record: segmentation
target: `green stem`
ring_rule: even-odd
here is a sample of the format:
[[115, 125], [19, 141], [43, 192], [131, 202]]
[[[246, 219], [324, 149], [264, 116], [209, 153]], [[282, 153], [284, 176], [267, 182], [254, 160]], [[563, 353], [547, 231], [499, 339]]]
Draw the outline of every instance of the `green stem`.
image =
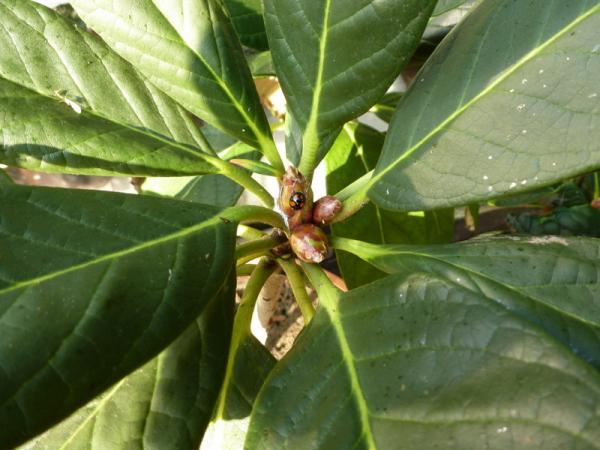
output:
[[252, 227], [244, 225], [238, 225], [237, 236], [242, 238], [246, 240], [254, 240], [264, 238], [266, 234], [262, 231]]
[[600, 198], [600, 182], [598, 172], [595, 172], [594, 175], [594, 199]]
[[204, 156], [205, 160], [211, 164], [219, 170], [221, 174], [231, 179], [252, 193], [268, 207], [271, 208], [274, 206], [274, 199], [265, 188], [252, 178], [250, 173], [239, 167], [217, 157]]
[[336, 312], [341, 291], [337, 289], [320, 267], [316, 264], [306, 263], [302, 262], [302, 267], [316, 291], [319, 299], [319, 303], [327, 310], [331, 312]]
[[255, 173], [267, 176], [279, 177], [282, 176], [282, 173], [278, 172], [275, 168], [268, 164], [263, 162], [240, 158], [229, 159], [230, 163], [238, 166], [248, 170]]
[[235, 257], [238, 266], [246, 263], [251, 260], [268, 253], [273, 248], [282, 243], [281, 240], [269, 236], [269, 237], [247, 242], [237, 246], [235, 253]]
[[257, 265], [255, 264], [245, 264], [241, 265], [236, 268], [236, 272], [237, 276], [248, 276], [252, 274], [257, 267]]
[[286, 230], [287, 228], [281, 215], [270, 209], [258, 206], [248, 205], [236, 206], [227, 208], [218, 215], [224, 219], [233, 221], [237, 223], [261, 223], [266, 224], [278, 229]]
[[227, 390], [232, 380], [233, 376], [237, 353], [238, 349], [245, 339], [251, 336], [250, 325], [256, 301], [263, 286], [277, 266], [270, 260], [265, 258], [261, 260], [252, 274], [245, 288], [244, 292], [234, 319], [233, 330], [225, 373], [222, 385], [222, 389], [215, 410], [215, 417], [222, 418], [224, 411], [227, 398]]
[[303, 316], [305, 324], [308, 324], [312, 319], [315, 313], [315, 310], [313, 306], [312, 301], [306, 291], [304, 278], [300, 268], [293, 260], [289, 260], [278, 258], [277, 262], [286, 274], [289, 284]]
[[[368, 179], [363, 179], [366, 177], [363, 177], [356, 181], [364, 184], [353, 185], [354, 183], [336, 195], [338, 199], [342, 200], [342, 209], [335, 217], [332, 222], [333, 223], [342, 221], [352, 216], [365, 206], [369, 201], [367, 195], [368, 187], [367, 185]], [[352, 191], [346, 190], [352, 186]]]
[[281, 177], [285, 172], [285, 168], [281, 158], [278, 151], [272, 138], [270, 139], [261, 139], [260, 145], [261, 145], [262, 152], [273, 167], [279, 174]]

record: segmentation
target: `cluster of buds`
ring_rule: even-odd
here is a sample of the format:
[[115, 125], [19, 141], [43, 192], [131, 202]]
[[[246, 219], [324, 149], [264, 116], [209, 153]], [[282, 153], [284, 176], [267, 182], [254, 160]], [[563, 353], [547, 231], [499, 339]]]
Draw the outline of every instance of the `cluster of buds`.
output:
[[306, 262], [319, 263], [324, 260], [328, 252], [328, 243], [327, 238], [320, 226], [329, 224], [341, 209], [342, 205], [340, 201], [332, 196], [326, 196], [318, 200], [313, 205], [313, 194], [309, 183], [303, 175], [294, 167], [289, 167], [282, 179], [279, 201], [279, 208], [287, 218], [290, 233], [290, 244], [297, 257]]

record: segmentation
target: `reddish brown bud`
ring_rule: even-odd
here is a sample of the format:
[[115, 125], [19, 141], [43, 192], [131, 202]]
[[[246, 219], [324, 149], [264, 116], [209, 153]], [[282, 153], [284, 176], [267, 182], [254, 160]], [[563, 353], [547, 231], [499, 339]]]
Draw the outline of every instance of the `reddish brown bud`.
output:
[[591, 205], [593, 208], [600, 209], [600, 198], [597, 198], [592, 200]]
[[293, 229], [290, 238], [290, 242], [292, 249], [298, 258], [306, 262], [313, 263], [319, 263], [323, 261], [327, 255], [328, 251], [328, 242], [325, 233], [318, 227], [313, 224], [301, 224]]
[[316, 201], [313, 207], [313, 222], [317, 224], [323, 225], [331, 223], [332, 221], [342, 208], [342, 204], [340, 200], [333, 196], [327, 196], [323, 197]]
[[280, 194], [278, 201], [279, 208], [288, 218], [288, 224], [291, 230], [300, 224], [309, 222], [312, 218], [313, 196], [311, 187], [305, 177], [294, 167], [289, 167], [282, 179]]

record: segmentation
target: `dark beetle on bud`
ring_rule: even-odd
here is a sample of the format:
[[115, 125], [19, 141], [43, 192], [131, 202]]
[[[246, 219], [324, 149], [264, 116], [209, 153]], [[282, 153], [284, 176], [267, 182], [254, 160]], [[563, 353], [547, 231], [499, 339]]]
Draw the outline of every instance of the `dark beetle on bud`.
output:
[[290, 242], [293, 251], [299, 259], [306, 262], [313, 263], [319, 263], [323, 261], [327, 255], [328, 251], [328, 242], [325, 233], [318, 227], [313, 224], [308, 223], [299, 225], [291, 231]]
[[339, 212], [342, 208], [342, 204], [340, 200], [333, 196], [328, 195], [321, 198], [314, 203], [313, 212], [313, 221], [315, 224], [324, 225], [331, 223], [335, 217]]
[[312, 218], [313, 198], [312, 190], [306, 178], [294, 167], [289, 167], [284, 175], [282, 179], [280, 193], [278, 201], [279, 208], [288, 218], [288, 223], [290, 230], [301, 224], [310, 222]]

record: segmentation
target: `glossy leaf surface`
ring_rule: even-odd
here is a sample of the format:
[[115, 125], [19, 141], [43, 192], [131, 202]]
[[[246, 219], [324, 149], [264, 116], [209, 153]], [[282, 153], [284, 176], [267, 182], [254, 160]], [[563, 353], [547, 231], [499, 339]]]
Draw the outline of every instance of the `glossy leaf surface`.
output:
[[[402, 272], [345, 294], [337, 293], [334, 288], [317, 287], [323, 305], [292, 350], [273, 370], [260, 394], [252, 418], [246, 449], [362, 448], [377, 449], [399, 448], [419, 450], [423, 448], [460, 449], [595, 449], [600, 431], [600, 418], [597, 405], [600, 400], [600, 377], [597, 371], [528, 317], [506, 303], [490, 301], [491, 287], [476, 286], [472, 278], [455, 280], [459, 274], [433, 270], [426, 273], [407, 267]], [[572, 275], [574, 289], [587, 290], [591, 277], [593, 286], [598, 286], [598, 267], [593, 273], [586, 266], [597, 264], [597, 243], [595, 249], [584, 253], [578, 267], [558, 256], [554, 257], [556, 284], [551, 288], [559, 288], [558, 275]], [[525, 284], [516, 288], [515, 295], [544, 290]], [[555, 313], [567, 318], [571, 313], [568, 305], [555, 306]]]
[[[434, 244], [450, 242], [453, 236], [454, 214], [453, 209], [416, 213], [402, 213], [383, 210], [370, 202], [358, 212], [349, 218], [332, 226], [332, 234], [336, 236], [357, 239], [376, 244]], [[336, 193], [374, 168], [383, 145], [384, 135], [364, 125], [349, 123], [344, 126], [343, 130], [325, 159], [327, 167], [327, 188], [329, 193]], [[383, 277], [384, 273], [353, 255], [343, 252], [337, 252], [337, 261], [347, 286], [351, 289]]]
[[241, 43], [248, 47], [261, 51], [265, 51], [269, 49], [263, 15], [263, 8], [261, 0], [224, 0], [224, 4], [229, 12], [233, 25], [240, 39]]
[[88, 402], [109, 386], [155, 355], [187, 328], [225, 283], [233, 261], [236, 224], [232, 221], [223, 221], [217, 216], [219, 209], [181, 201], [99, 192], [12, 186], [1, 186], [0, 191], [0, 247], [4, 249], [0, 266], [0, 332], [3, 338], [0, 344], [0, 358], [3, 370], [0, 374], [0, 440], [3, 448], [8, 448], [33, 436]]
[[215, 0], [199, 1], [177, 0], [138, 0], [134, 2], [127, 0], [110, 1], [104, 0], [73, 0], [73, 4], [83, 19], [109, 43], [113, 49], [130, 62], [156, 86], [195, 115], [247, 143], [267, 151], [274, 149], [269, 127], [257, 94], [237, 36], [221, 3]]
[[[323, 137], [369, 109], [385, 92], [410, 57], [417, 45], [435, 2], [427, 0], [386, 0], [382, 1], [364, 0], [266, 0], [264, 4], [266, 26], [275, 67], [287, 100], [287, 105], [304, 134], [303, 151], [316, 152]], [[300, 166], [301, 172], [314, 165], [317, 157], [315, 152], [314, 161], [306, 162], [307, 167]]]
[[45, 7], [29, 1], [1, 0], [0, 5], [0, 89], [0, 123], [3, 133], [0, 162], [42, 171], [90, 174], [179, 175], [184, 174], [213, 173], [217, 170], [205, 161], [198, 147], [202, 147], [202, 136], [189, 116], [184, 110], [146, 81], [126, 62], [109, 49], [101, 40]]
[[369, 195], [372, 200], [384, 208], [398, 210], [418, 210], [468, 204], [548, 184], [600, 166], [600, 150], [596, 143], [600, 138], [600, 94], [597, 74], [600, 70], [600, 43], [597, 30], [600, 26], [600, 2], [596, 0], [553, 2], [501, 0], [481, 3], [437, 49], [402, 100], [392, 121], [382, 156], [377, 166]]
[[568, 345], [585, 360], [600, 369], [600, 316], [599, 312], [600, 290], [600, 264], [597, 255], [600, 250], [600, 241], [595, 239], [546, 236], [539, 237], [480, 238], [457, 244], [437, 246], [375, 246], [354, 241], [341, 242], [338, 247], [356, 254], [387, 273], [410, 273], [416, 271], [426, 271], [483, 296], [544, 329], [551, 335]]
[[232, 279], [224, 288], [223, 292], [214, 298], [195, 322], [165, 350], [157, 357], [119, 382], [105, 393], [79, 410], [62, 423], [23, 447], [32, 450], [51, 450], [58, 449], [71, 450], [93, 447], [115, 450], [143, 449], [154, 448], [180, 450], [194, 450], [198, 448], [218, 393], [226, 361], [232, 322], [234, 295]]

